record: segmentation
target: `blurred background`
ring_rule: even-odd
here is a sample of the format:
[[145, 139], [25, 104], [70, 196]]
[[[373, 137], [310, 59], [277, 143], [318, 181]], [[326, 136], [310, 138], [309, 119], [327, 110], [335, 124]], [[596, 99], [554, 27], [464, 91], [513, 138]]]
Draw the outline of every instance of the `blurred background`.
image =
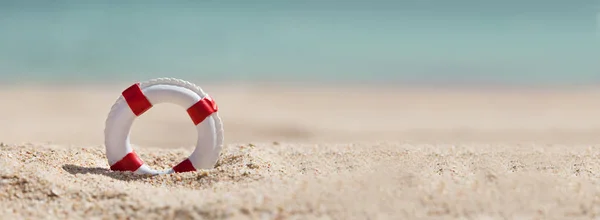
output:
[[596, 0], [463, 0], [453, 1], [431, 0], [401, 0], [343, 1], [321, 0], [273, 1], [155, 1], [103, 1], [87, 2], [72, 0], [42, 1], [22, 1], [6, 0], [0, 2], [0, 76], [3, 81], [46, 81], [57, 80], [90, 81], [134, 80], [168, 75], [183, 78], [196, 78], [206, 81], [247, 82], [251, 81], [372, 82], [435, 84], [558, 84], [563, 85], [596, 83], [600, 81], [600, 32], [599, 21], [600, 3]]
[[[104, 123], [111, 106], [123, 90], [133, 83], [157, 77], [173, 77], [188, 80], [201, 86], [216, 99], [225, 124], [226, 142], [277, 141], [408, 141], [480, 141], [501, 140], [567, 142], [584, 141], [597, 143], [600, 139], [599, 103], [600, 63], [600, 3], [596, 0], [455, 0], [382, 0], [360, 1], [309, 0], [285, 1], [159, 1], [155, 0], [99, 1], [56, 0], [50, 1], [0, 1], [0, 81], [3, 85], [0, 90], [0, 141], [12, 143], [45, 141], [72, 144], [102, 144]], [[146, 146], [192, 146], [196, 135], [187, 115], [178, 107], [165, 106], [146, 113], [133, 129], [133, 142]], [[553, 88], [549, 90], [529, 90], [535, 87]], [[461, 89], [434, 90], [443, 86]], [[511, 88], [491, 91], [492, 87]]]

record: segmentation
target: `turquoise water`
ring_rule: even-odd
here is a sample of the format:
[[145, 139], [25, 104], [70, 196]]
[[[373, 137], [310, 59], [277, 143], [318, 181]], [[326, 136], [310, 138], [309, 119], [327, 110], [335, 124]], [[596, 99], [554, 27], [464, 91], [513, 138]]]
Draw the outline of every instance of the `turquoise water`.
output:
[[354, 81], [444, 83], [575, 84], [600, 82], [600, 46], [599, 23], [600, 2], [583, 0], [576, 1], [540, 0], [468, 0], [446, 1], [439, 0], [305, 1], [107, 1], [99, 3], [72, 0], [65, 1], [0, 1], [0, 76], [4, 81], [33, 80], [65, 80], [108, 81], [121, 79], [136, 80], [162, 76], [202, 79], [210, 81]]

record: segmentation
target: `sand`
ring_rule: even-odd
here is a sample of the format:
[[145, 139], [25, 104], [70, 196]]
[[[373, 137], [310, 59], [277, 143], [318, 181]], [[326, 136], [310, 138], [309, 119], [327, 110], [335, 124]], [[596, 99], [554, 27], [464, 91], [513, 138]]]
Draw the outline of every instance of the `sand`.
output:
[[[226, 144], [216, 169], [189, 173], [147, 177], [110, 171], [104, 154], [103, 139], [104, 122], [111, 106], [127, 83], [105, 86], [96, 85], [44, 86], [25, 85], [0, 88], [0, 143], [0, 219], [332, 219], [581, 219], [600, 218], [600, 119], [600, 89], [497, 90], [365, 87], [355, 86], [315, 86], [307, 88], [264, 85], [207, 85], [203, 88], [217, 100], [224, 123]], [[154, 168], [165, 168], [175, 164], [192, 152], [196, 132], [184, 111], [175, 105], [158, 105], [137, 120], [132, 131], [132, 141], [142, 158]]]

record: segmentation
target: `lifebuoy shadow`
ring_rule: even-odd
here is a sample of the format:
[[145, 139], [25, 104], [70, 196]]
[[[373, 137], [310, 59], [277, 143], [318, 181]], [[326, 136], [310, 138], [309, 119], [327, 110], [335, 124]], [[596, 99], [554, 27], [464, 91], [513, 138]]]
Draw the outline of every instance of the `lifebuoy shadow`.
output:
[[73, 175], [78, 174], [88, 174], [103, 175], [117, 180], [128, 181], [132, 181], [139, 180], [152, 177], [151, 175], [140, 175], [134, 174], [130, 172], [123, 172], [113, 171], [109, 169], [100, 167], [85, 167], [71, 164], [67, 164], [62, 166], [63, 170], [64, 170]]

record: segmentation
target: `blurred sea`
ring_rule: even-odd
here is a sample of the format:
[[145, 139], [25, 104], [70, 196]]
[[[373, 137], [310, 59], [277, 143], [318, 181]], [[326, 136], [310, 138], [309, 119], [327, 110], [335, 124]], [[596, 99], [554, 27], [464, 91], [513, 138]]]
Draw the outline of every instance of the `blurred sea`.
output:
[[382, 0], [360, 1], [307, 0], [285, 1], [154, 1], [91, 1], [69, 0], [45, 1], [0, 1], [0, 81], [5, 82], [34, 81], [78, 81], [103, 82], [117, 80], [144, 80], [155, 77], [168, 76], [209, 81], [283, 81], [421, 83], [478, 84], [555, 84], [560, 85], [600, 83], [600, 2], [595, 0], [566, 1], [562, 0]]

